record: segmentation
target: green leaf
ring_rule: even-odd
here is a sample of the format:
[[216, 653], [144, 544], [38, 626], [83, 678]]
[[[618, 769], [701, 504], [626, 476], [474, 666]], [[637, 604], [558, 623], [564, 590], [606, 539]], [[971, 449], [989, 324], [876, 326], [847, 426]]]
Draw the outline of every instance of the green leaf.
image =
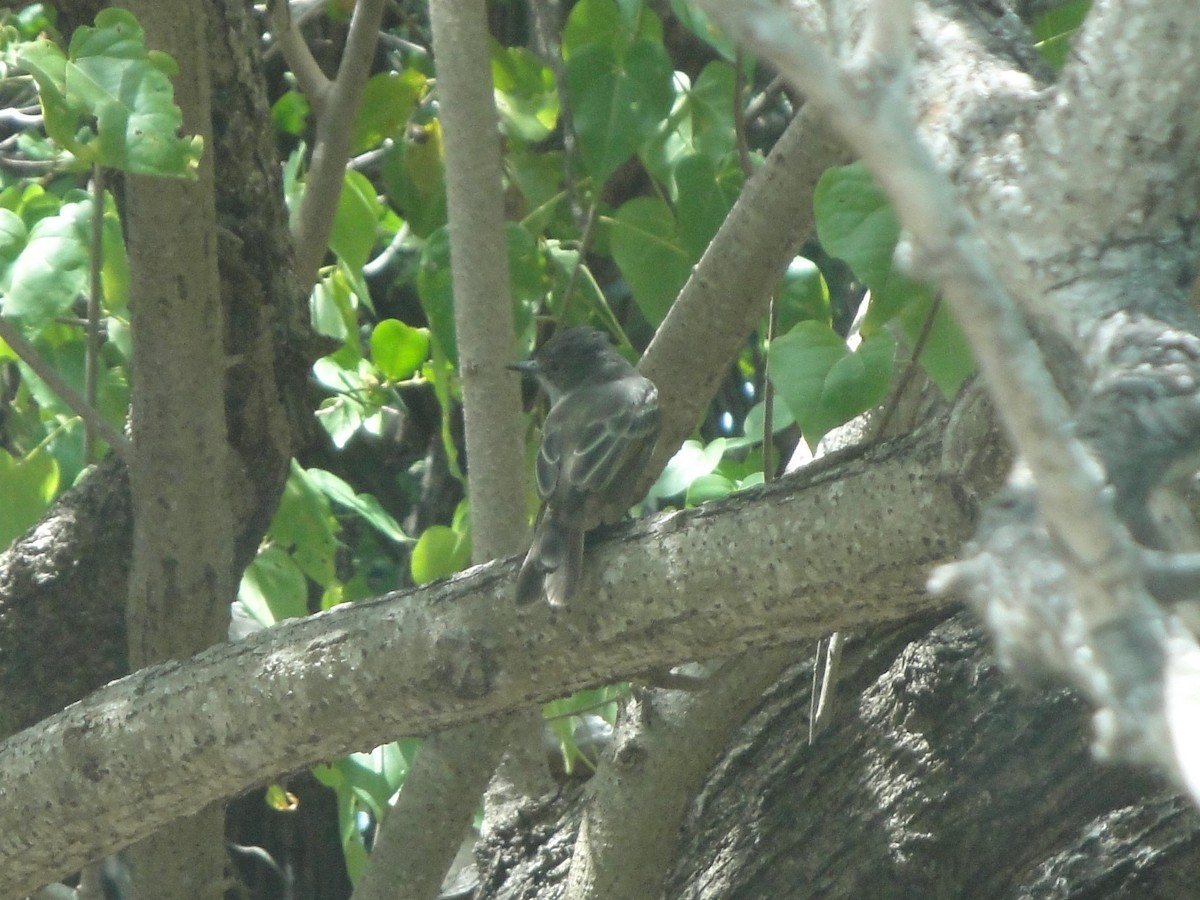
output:
[[331, 249], [342, 259], [351, 270], [359, 270], [366, 262], [377, 240], [377, 227], [382, 212], [370, 181], [359, 172], [347, 168], [340, 194], [329, 244]]
[[863, 336], [873, 334], [911, 304], [928, 304], [932, 291], [927, 285], [911, 278], [892, 265], [900, 230], [899, 222], [890, 203], [863, 166], [858, 163], [838, 169], [826, 170], [818, 186], [814, 204], [818, 219], [818, 234], [825, 249], [848, 263], [856, 275], [871, 291], [871, 301], [863, 328]]
[[698, 260], [725, 219], [740, 191], [743, 179], [740, 168], [730, 159], [729, 164], [719, 169], [705, 156], [693, 155], [682, 159], [674, 171], [678, 195], [676, 209], [681, 243], [692, 260]]
[[669, 462], [649, 493], [651, 497], [662, 498], [672, 497], [684, 492], [698, 479], [715, 471], [727, 447], [726, 439], [718, 438], [706, 445], [694, 440], [685, 441]]
[[395, 136], [413, 114], [418, 100], [426, 89], [427, 78], [416, 69], [406, 69], [401, 72], [385, 72], [373, 76], [366, 82], [352, 141], [352, 153], [357, 154], [380, 145], [385, 139]]
[[7, 293], [10, 279], [9, 269], [27, 243], [28, 231], [20, 216], [10, 209], [0, 208], [0, 293]]
[[[418, 294], [435, 341], [449, 360], [457, 367], [458, 363], [456, 331], [454, 320], [454, 298], [451, 271], [449, 233], [447, 228], [442, 228], [430, 236], [422, 249], [417, 278]], [[545, 259], [532, 235], [518, 224], [510, 222], [504, 226], [515, 331], [522, 334], [531, 321], [534, 307], [544, 295], [550, 283]]]
[[344, 273], [340, 267], [334, 269], [325, 277], [320, 278], [310, 294], [310, 315], [314, 329], [320, 334], [344, 341], [354, 334], [357, 326], [357, 319], [353, 295]]
[[456, 366], [458, 361], [456, 333], [453, 314], [454, 300], [450, 264], [450, 241], [448, 228], [443, 227], [431, 234], [422, 248], [417, 276], [418, 295], [434, 340], [448, 359]]
[[[75, 30], [66, 57], [56, 45], [45, 39], [24, 46], [17, 60], [37, 81], [48, 133], [55, 141], [75, 155], [81, 165], [100, 164], [138, 174], [194, 177], [203, 146], [199, 136], [177, 137], [183, 118], [173, 99], [170, 77], [178, 74], [174, 62], [164, 54], [146, 50], [143, 31], [131, 12], [111, 7], [97, 14], [95, 28], [83, 26]], [[88, 125], [94, 119], [95, 133], [91, 134]]]
[[300, 91], [288, 90], [272, 105], [272, 121], [277, 132], [293, 136], [301, 136], [307, 127], [308, 119], [311, 110], [307, 99]]
[[335, 763], [345, 778], [345, 783], [379, 820], [386, 815], [389, 800], [402, 785], [408, 770], [409, 762], [399, 744], [392, 742], [376, 748], [368, 753], [352, 753]]
[[339, 505], [356, 513], [386, 537], [398, 543], [409, 543], [411, 540], [396, 521], [371, 494], [355, 492], [349, 484], [334, 474], [322, 469], [310, 468], [305, 471], [309, 483], [331, 500]]
[[705, 157], [715, 166], [722, 166], [726, 161], [734, 162], [740, 178], [742, 170], [736, 164], [733, 113], [734, 71], [728, 64], [716, 61], [707, 64], [693, 84], [689, 84], [685, 73], [676, 73], [675, 82], [679, 92], [674, 107], [660, 132], [641, 152], [641, 158], [654, 177], [667, 186], [672, 198], [679, 197], [679, 189], [674, 184], [674, 171], [679, 162], [687, 157], [698, 154]]
[[495, 102], [502, 130], [506, 136], [527, 143], [534, 143], [544, 140], [553, 130], [558, 118], [559, 100], [552, 71], [533, 53], [521, 47], [506, 48], [493, 40], [491, 47], [491, 67]]
[[370, 348], [372, 361], [388, 380], [399, 381], [409, 378], [417, 371], [428, 357], [429, 349], [429, 333], [427, 329], [413, 328], [395, 319], [385, 319], [377, 324], [372, 331], [370, 339]]
[[686, 249], [678, 233], [674, 215], [666, 203], [655, 198], [642, 197], [628, 201], [618, 210], [611, 226], [611, 244], [613, 257], [631, 286], [634, 299], [646, 320], [653, 326], [660, 324], [690, 274], [694, 258]]
[[260, 551], [244, 572], [238, 591], [238, 599], [254, 620], [266, 627], [288, 618], [308, 616], [307, 598], [308, 590], [305, 576], [291, 556], [278, 545], [269, 545]]
[[461, 399], [461, 391], [456, 376], [455, 368], [436, 341], [431, 343], [431, 359], [422, 370], [422, 375], [433, 387], [440, 411], [440, 433], [450, 472], [452, 476], [465, 485], [465, 477], [459, 462], [458, 447], [454, 432], [453, 425], [457, 402]]
[[843, 339], [826, 325], [816, 322], [802, 322], [787, 334], [773, 342], [769, 351], [771, 378], [779, 396], [787, 403], [810, 446], [814, 447], [826, 433], [874, 406], [886, 396], [893, 370], [894, 342], [885, 330], [863, 341], [856, 352], [849, 351]]
[[45, 452], [36, 452], [18, 460], [6, 451], [0, 449], [0, 496], [5, 500], [0, 506], [0, 548], [6, 547], [40, 519], [57, 493], [60, 481], [59, 467], [55, 459]]
[[3, 314], [22, 319], [28, 333], [36, 334], [57, 317], [63, 314], [87, 288], [89, 272], [91, 217], [91, 199], [86, 197], [77, 201], [63, 204], [58, 214], [40, 219], [32, 228], [27, 243], [10, 269], [7, 294], [3, 299]]
[[630, 28], [630, 23], [613, 0], [581, 0], [572, 7], [563, 29], [563, 59], [570, 59], [576, 52], [589, 44], [603, 43], [619, 52], [624, 52], [637, 36], [635, 30]]
[[596, 183], [601, 184], [642, 145], [653, 137], [671, 109], [674, 97], [672, 65], [662, 45], [640, 38], [621, 55], [611, 45], [596, 43], [583, 45], [566, 62], [565, 79], [572, 106], [574, 125], [586, 167]]
[[1092, 5], [1091, 0], [1072, 0], [1072, 1], [1048, 10], [1036, 19], [1031, 28], [1035, 41], [1035, 47], [1055, 72], [1062, 70], [1075, 35], [1081, 27]]
[[63, 202], [62, 198], [48, 192], [39, 184], [17, 182], [0, 192], [0, 208], [11, 210], [20, 216], [25, 225], [26, 229], [30, 229], [40, 219], [57, 213]]
[[505, 171], [511, 185], [519, 191], [523, 201], [521, 225], [534, 234], [541, 235], [553, 224], [574, 227], [569, 218], [569, 205], [562, 185], [564, 168], [564, 156], [561, 151], [533, 152], [521, 147], [513, 147], [505, 155]]
[[[940, 304], [935, 315], [918, 362], [946, 398], [952, 398], [957, 392], [962, 383], [974, 370], [974, 360], [964, 335], [945, 304]], [[932, 294], [923, 301], [911, 304], [900, 313], [898, 318], [911, 347], [915, 344], [923, 328], [932, 304]]]
[[[765, 428], [765, 401], [756, 404], [748, 411], [743, 421], [743, 437], [734, 439], [729, 442], [731, 447], [763, 442]], [[773, 397], [772, 410], [772, 431], [776, 434], [796, 423], [790, 409], [777, 392]]]
[[56, 29], [57, 21], [57, 8], [41, 3], [30, 3], [12, 12], [0, 12], [0, 24], [14, 25], [20, 39], [31, 40], [35, 38], [42, 32], [52, 32]]
[[335, 555], [338, 547], [337, 536], [338, 526], [330, 511], [328, 501], [307, 476], [306, 471], [293, 460], [289, 477], [277, 511], [269, 529], [269, 535], [274, 543], [291, 552], [292, 557], [303, 573], [323, 587], [335, 581]]
[[410, 562], [410, 569], [414, 584], [421, 585], [449, 576], [465, 568], [470, 563], [470, 547], [463, 535], [446, 526], [436, 525], [428, 528], [422, 533], [414, 548]]
[[318, 421], [328, 434], [336, 448], [343, 449], [353, 436], [363, 428], [367, 417], [364, 405], [354, 397], [338, 396], [322, 400], [316, 413]]
[[905, 310], [915, 305], [921, 305], [927, 308], [934, 292], [928, 285], [910, 278], [898, 271], [892, 269], [878, 287], [872, 290], [868, 311], [862, 326], [862, 335], [872, 335]]
[[119, 313], [127, 310], [128, 306], [131, 276], [129, 261], [120, 220], [113, 195], [105, 191], [104, 200], [105, 206], [101, 229], [101, 246], [102, 256], [101, 279], [104, 307], [107, 311]]
[[828, 325], [831, 321], [829, 290], [824, 278], [816, 264], [804, 257], [795, 257], [789, 265], [776, 296], [776, 305], [778, 316], [778, 334], [788, 333], [798, 322], [812, 320]]
[[690, 484], [686, 492], [685, 505], [689, 507], [695, 506], [705, 502], [727, 496], [736, 489], [736, 484], [722, 475], [714, 472], [699, 477]]
[[532, 234], [516, 222], [505, 222], [506, 245], [514, 319], [514, 333], [519, 335], [532, 325], [534, 312], [550, 288], [551, 277], [548, 271], [548, 261]]
[[737, 48], [736, 43], [729, 38], [713, 24], [707, 15], [693, 4], [684, 0], [670, 0], [670, 6], [681, 24], [702, 40], [710, 45], [728, 61], [735, 60]]
[[413, 234], [418, 237], [428, 237], [447, 222], [444, 173], [444, 155], [441, 124], [435, 119], [421, 126], [414, 125], [405, 129], [402, 139], [396, 139], [385, 153], [381, 166], [381, 174], [387, 196], [404, 217]]
[[899, 234], [899, 222], [890, 203], [861, 162], [846, 166], [829, 168], [820, 178], [814, 196], [814, 207], [818, 237], [822, 246], [828, 253], [845, 261], [861, 281], [874, 291], [886, 283], [892, 269], [892, 260]]

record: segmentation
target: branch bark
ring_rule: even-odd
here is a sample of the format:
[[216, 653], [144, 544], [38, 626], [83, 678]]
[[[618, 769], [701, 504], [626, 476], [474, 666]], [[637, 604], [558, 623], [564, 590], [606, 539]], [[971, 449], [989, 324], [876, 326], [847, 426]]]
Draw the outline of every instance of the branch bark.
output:
[[373, 58], [385, 0], [361, 0], [355, 4], [345, 48], [336, 78], [321, 89], [313, 101], [319, 113], [311, 166], [295, 224], [296, 270], [300, 283], [307, 286], [315, 283], [320, 265], [326, 255], [354, 130], [353, 126]]
[[[932, 605], [920, 586], [928, 565], [951, 554], [970, 526], [971, 512], [960, 505], [964, 487], [940, 471], [939, 422], [917, 435], [854, 458], [824, 462], [770, 486], [690, 511], [666, 515], [618, 530], [590, 554], [582, 588], [597, 599], [585, 609], [518, 611], [510, 602], [517, 559], [494, 563], [425, 589], [278, 626], [237, 643], [218, 645], [185, 664], [167, 664], [136, 673], [7, 742], [0, 750], [8, 801], [0, 811], [0, 893], [19, 895], [202, 805], [281, 772], [407, 734], [428, 733], [697, 657], [712, 658], [907, 616]], [[858, 543], [864, 514], [893, 537], [874, 552], [870, 579], [850, 575], [861, 565]]]
[[1153, 764], [1172, 776], [1179, 776], [1179, 758], [1166, 715], [1166, 675], [1200, 671], [1200, 648], [1179, 623], [1163, 619], [1141, 581], [1137, 552], [1104, 492], [1104, 473], [1072, 431], [1068, 403], [1058, 392], [1019, 311], [1000, 282], [978, 230], [916, 130], [910, 90], [913, 53], [910, 28], [913, 0], [880, 0], [866, 5], [861, 36], [854, 45], [826, 50], [776, 5], [763, 0], [733, 7], [705, 0], [700, 5], [764, 57], [830, 116], [831, 123], [859, 153], [891, 200], [915, 247], [915, 263], [941, 289], [970, 343], [1008, 432], [1036, 483], [1042, 521], [1062, 550], [1060, 557], [1071, 579], [1073, 602], [1069, 608], [1083, 629], [1079, 644], [1087, 650], [1072, 678], [1102, 710], [1107, 725], [1099, 732], [1108, 751]]
[[[135, 669], [168, 659], [183, 659], [225, 638], [238, 575], [234, 568], [234, 523], [228, 487], [231, 466], [224, 407], [226, 348], [217, 254], [214, 166], [211, 151], [202, 157], [195, 182], [131, 176], [126, 180], [124, 212], [132, 278], [133, 333], [131, 422], [133, 455], [130, 477], [134, 516], [133, 554], [127, 621], [130, 666]], [[223, 805], [218, 802], [155, 833], [129, 850], [133, 898], [180, 900], [220, 890], [226, 862]], [[208, 71], [210, 22], [205, 9], [185, 3], [137, 2], [130, 4], [146, 32], [148, 46], [171, 53], [181, 68], [175, 91], [186, 131], [201, 134], [206, 147], [212, 148], [211, 84]]]

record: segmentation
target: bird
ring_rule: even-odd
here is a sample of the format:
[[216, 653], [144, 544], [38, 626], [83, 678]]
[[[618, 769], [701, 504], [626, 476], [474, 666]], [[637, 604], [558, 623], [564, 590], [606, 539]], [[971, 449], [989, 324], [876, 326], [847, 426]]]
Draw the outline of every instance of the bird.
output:
[[535, 478], [540, 504], [531, 545], [517, 577], [516, 601], [525, 605], [543, 595], [551, 606], [563, 606], [576, 593], [581, 575], [585, 533], [596, 526], [618, 520], [636, 498], [630, 496], [656, 445], [661, 425], [657, 387], [619, 355], [602, 332], [582, 326], [557, 331], [529, 360], [511, 365], [512, 369], [534, 376], [548, 397], [549, 406], [536, 459]]

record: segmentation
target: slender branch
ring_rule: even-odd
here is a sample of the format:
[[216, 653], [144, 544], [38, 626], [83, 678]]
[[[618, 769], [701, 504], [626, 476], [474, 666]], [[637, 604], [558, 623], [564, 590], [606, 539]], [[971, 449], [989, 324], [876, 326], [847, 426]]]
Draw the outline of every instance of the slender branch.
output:
[[300, 21], [292, 16], [287, 0], [270, 0], [267, 5], [268, 20], [277, 40], [277, 45], [302, 91], [308, 99], [315, 114], [319, 117], [324, 114], [332, 83], [320, 68], [300, 30]]
[[[446, 186], [451, 268], [468, 469], [473, 559], [479, 563], [523, 548], [527, 528], [522, 477], [523, 449], [519, 383], [507, 370], [515, 345], [504, 223], [503, 168], [488, 56], [490, 35], [484, 3], [436, 0], [429, 5], [434, 54], [438, 62], [440, 114], [445, 136]], [[371, 863], [356, 887], [353, 900], [423, 900], [436, 895], [482, 796], [507, 748], [512, 759], [514, 737], [524, 736], [517, 746], [544, 768], [540, 716], [533, 711], [445, 731], [426, 740], [408, 772], [404, 788], [378, 833]]]
[[[105, 191], [103, 167], [97, 165], [93, 168], [92, 191], [92, 209], [89, 269], [89, 293], [87, 304], [85, 374], [85, 402], [93, 409], [97, 408], [99, 355], [101, 342], [100, 307], [103, 288], [101, 278], [103, 259], [103, 246], [102, 235]], [[84, 459], [90, 462], [93, 454], [94, 431], [88, 424], [85, 431]]]
[[915, 375], [920, 358], [931, 334], [933, 325], [941, 305], [941, 295], [935, 295], [932, 301], [910, 355], [909, 363], [905, 368], [889, 395], [888, 400], [875, 426], [872, 440], [877, 441], [884, 439], [893, 416]]
[[342, 186], [345, 167], [349, 155], [354, 123], [372, 61], [385, 0], [359, 0], [355, 7], [337, 76], [324, 94], [326, 101], [318, 116], [312, 162], [294, 229], [298, 277], [302, 285], [311, 286], [316, 280], [318, 269], [325, 255]]
[[[570, 273], [567, 284], [564, 289], [562, 305], [558, 321], [565, 325], [569, 320], [568, 313], [579, 277], [586, 264], [586, 258], [590, 248], [594, 233], [594, 226], [597, 210], [597, 198], [593, 197], [583, 221], [582, 231], [579, 243], [578, 255]], [[621, 330], [615, 316], [610, 316], [618, 331]], [[630, 344], [622, 331], [621, 336], [625, 345]]]
[[736, 53], [734, 62], [735, 74], [733, 105], [733, 118], [736, 144], [740, 166], [746, 179], [752, 175], [752, 166], [746, 133], [746, 113], [743, 104], [743, 98], [746, 86], [745, 81], [745, 53], [739, 48]]
[[73, 388], [43, 359], [31, 343], [27, 341], [9, 321], [0, 316], [0, 337], [33, 372], [88, 425], [96, 430], [127, 465], [131, 462], [132, 445], [128, 438], [113, 427]]
[[747, 121], [753, 121], [763, 114], [774, 99], [784, 88], [786, 83], [783, 78], [776, 76], [761, 93], [748, 104], [742, 118]]
[[536, 36], [540, 44], [540, 49], [552, 73], [559, 102], [559, 123], [562, 131], [564, 184], [570, 203], [572, 214], [578, 228], [586, 234], [588, 225], [595, 213], [596, 197], [592, 202], [590, 210], [584, 205], [575, 182], [575, 172], [577, 164], [578, 143], [574, 130], [570, 99], [566, 87], [561, 45], [561, 11], [560, 0], [535, 0], [531, 5]]

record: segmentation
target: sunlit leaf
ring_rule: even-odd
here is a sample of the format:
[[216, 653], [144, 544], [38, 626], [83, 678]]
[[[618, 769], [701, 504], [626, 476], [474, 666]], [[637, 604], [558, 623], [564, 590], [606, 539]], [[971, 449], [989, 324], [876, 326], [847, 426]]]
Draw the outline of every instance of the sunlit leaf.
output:
[[803, 322], [771, 344], [770, 351], [771, 381], [792, 412], [810, 446], [815, 446], [828, 431], [846, 422], [880, 402], [885, 396], [891, 380], [895, 347], [890, 336], [885, 330], [863, 341], [857, 351], [851, 353], [842, 338], [826, 325], [816, 322]]

